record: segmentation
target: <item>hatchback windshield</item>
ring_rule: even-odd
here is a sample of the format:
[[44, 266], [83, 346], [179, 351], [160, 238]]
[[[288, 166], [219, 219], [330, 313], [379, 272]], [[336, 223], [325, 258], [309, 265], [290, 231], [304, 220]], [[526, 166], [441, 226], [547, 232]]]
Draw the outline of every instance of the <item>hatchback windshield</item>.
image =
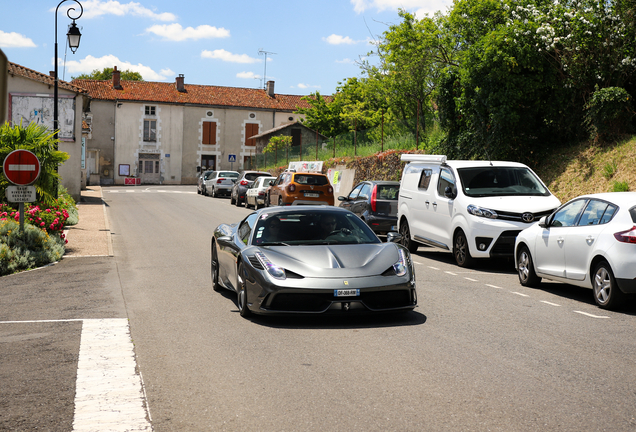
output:
[[236, 172], [219, 172], [219, 177], [234, 178], [238, 178], [239, 174]]
[[381, 242], [373, 232], [362, 220], [352, 213], [321, 211], [293, 211], [287, 212], [278, 212], [274, 214], [262, 213], [254, 230], [252, 244], [261, 246], [292, 245], [306, 245], [369, 244]]
[[528, 168], [520, 167], [496, 167], [489, 166], [483, 167], [461, 168], [457, 169], [465, 196], [475, 197], [506, 196], [515, 195], [520, 196], [549, 196], [550, 192], [546, 189], [536, 176]]

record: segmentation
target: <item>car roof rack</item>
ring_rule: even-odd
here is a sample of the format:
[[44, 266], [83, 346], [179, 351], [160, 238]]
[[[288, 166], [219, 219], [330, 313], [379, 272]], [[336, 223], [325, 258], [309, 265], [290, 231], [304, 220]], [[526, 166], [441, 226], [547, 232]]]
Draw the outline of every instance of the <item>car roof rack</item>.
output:
[[444, 164], [447, 159], [445, 155], [436, 155], [414, 154], [401, 154], [401, 160], [407, 162], [423, 162]]

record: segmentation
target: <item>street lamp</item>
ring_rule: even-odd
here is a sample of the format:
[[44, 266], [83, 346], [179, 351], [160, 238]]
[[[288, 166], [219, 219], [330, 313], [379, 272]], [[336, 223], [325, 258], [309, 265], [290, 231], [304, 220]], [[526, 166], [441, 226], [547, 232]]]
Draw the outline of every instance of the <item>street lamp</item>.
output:
[[[61, 5], [68, 0], [62, 0], [55, 9], [55, 33], [54, 56], [54, 97], [53, 120], [53, 124], [54, 136], [56, 140], [55, 147], [57, 151], [58, 148], [57, 140], [58, 128], [58, 48], [57, 33], [58, 35], [57, 22], [58, 10]], [[78, 0], [71, 0], [76, 2], [80, 7], [79, 15], [75, 17], [71, 17], [71, 11], [75, 12], [75, 8], [69, 8], [67, 11], [67, 16], [73, 21], [68, 31], [67, 35], [69, 46], [73, 54], [74, 54], [79, 46], [81, 35], [79, 28], [75, 25], [75, 20], [80, 18], [83, 13], [83, 8], [81, 4]], [[58, 192], [57, 179], [56, 182], [54, 197], [58, 199]]]
[[[55, 29], [54, 60], [55, 64], [54, 73], [54, 98], [53, 121], [53, 128], [55, 132], [55, 136], [57, 139], [58, 121], [58, 49], [57, 32], [58, 34], [57, 24], [58, 8], [65, 2], [69, 0], [62, 0], [58, 5], [55, 11]], [[69, 46], [72, 52], [74, 54], [79, 46], [81, 35], [79, 28], [75, 25], [75, 20], [80, 18], [83, 13], [83, 8], [81, 4], [78, 0], [71, 0], [76, 2], [80, 7], [80, 11], [78, 16], [74, 17], [71, 16], [71, 12], [76, 10], [70, 7], [67, 11], [67, 16], [73, 21], [68, 31], [67, 35]]]

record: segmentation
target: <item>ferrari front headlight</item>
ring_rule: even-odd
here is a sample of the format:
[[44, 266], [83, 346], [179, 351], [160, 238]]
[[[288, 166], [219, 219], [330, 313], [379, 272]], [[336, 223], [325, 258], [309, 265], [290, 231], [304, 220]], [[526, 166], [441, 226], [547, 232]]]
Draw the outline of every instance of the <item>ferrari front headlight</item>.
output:
[[399, 248], [398, 249], [398, 260], [393, 266], [395, 272], [397, 276], [403, 276], [406, 274], [408, 265], [406, 257], [406, 255], [403, 249]]
[[266, 257], [264, 253], [257, 251], [255, 255], [261, 264], [272, 277], [283, 280], [286, 279], [286, 276], [284, 268], [275, 265]]

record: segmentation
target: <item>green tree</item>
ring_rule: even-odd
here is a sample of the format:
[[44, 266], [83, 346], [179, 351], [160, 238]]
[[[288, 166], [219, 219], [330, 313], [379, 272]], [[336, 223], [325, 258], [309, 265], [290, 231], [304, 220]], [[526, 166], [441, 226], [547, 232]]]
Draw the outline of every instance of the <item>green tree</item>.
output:
[[[101, 71], [97, 69], [93, 70], [91, 74], [81, 74], [77, 76], [72, 77], [72, 79], [104, 80], [112, 80], [113, 68], [106, 67]], [[121, 71], [120, 76], [122, 80], [135, 81], [143, 81], [141, 74], [127, 69], [128, 70]]]
[[306, 116], [300, 120], [306, 126], [317, 131], [323, 135], [328, 137], [332, 137], [338, 135], [347, 131], [347, 125], [341, 116], [342, 110], [342, 103], [333, 96], [324, 97], [317, 91], [308, 96], [305, 96], [301, 99], [305, 101], [311, 106], [308, 108], [300, 108], [295, 112]]
[[292, 142], [292, 137], [285, 135], [278, 135], [280, 136], [275, 136], [270, 139], [267, 146], [263, 149], [263, 153], [275, 153], [275, 164], [278, 165], [278, 150], [285, 150], [286, 154], [287, 165], [289, 162], [289, 156], [288, 151], [291, 146]]
[[[57, 171], [58, 165], [70, 158], [67, 153], [57, 150], [57, 140], [54, 133], [48, 130], [45, 126], [32, 123], [25, 127], [21, 124], [12, 126], [7, 122], [0, 126], [0, 160], [4, 161], [7, 155], [13, 151], [19, 149], [29, 150], [36, 155], [40, 163], [40, 174], [35, 183], [36, 190], [39, 202], [46, 206], [53, 206], [56, 202], [57, 189], [60, 177]], [[0, 167], [0, 202], [6, 203], [5, 190], [10, 184]]]

